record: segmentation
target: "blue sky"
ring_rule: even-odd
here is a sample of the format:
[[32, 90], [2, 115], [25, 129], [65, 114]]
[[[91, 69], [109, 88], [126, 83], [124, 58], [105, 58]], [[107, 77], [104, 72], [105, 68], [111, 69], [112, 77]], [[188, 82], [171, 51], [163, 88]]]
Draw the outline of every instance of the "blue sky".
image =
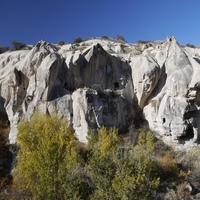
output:
[[1, 0], [0, 3], [0, 45], [10, 46], [13, 40], [19, 41], [28, 44], [34, 44], [42, 39], [52, 43], [56, 43], [61, 40], [71, 43], [75, 37], [80, 37], [84, 39], [91, 37], [99, 37], [105, 35], [114, 38], [118, 35], [123, 35], [126, 40], [131, 43], [135, 43], [139, 40], [164, 40], [168, 36], [175, 36], [179, 43], [184, 44], [191, 43], [189, 44], [200, 45], [200, 28], [199, 24], [200, 16], [200, 0], [141, 0], [86, 0]]

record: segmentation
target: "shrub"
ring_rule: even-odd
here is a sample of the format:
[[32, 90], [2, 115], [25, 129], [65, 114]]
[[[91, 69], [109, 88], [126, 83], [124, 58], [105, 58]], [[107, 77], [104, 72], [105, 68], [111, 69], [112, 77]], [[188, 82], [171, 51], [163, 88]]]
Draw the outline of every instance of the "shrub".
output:
[[107, 36], [103, 36], [100, 38], [105, 39], [109, 39], [109, 37]]
[[183, 164], [178, 163], [177, 158], [175, 158], [175, 154], [177, 156], [178, 153], [173, 152], [172, 150], [166, 149], [165, 154], [161, 148], [161, 153], [155, 155], [157, 159], [158, 171], [159, 174], [162, 179], [164, 180], [168, 179], [169, 181], [170, 179], [175, 181], [182, 180], [187, 180], [188, 178], [191, 174], [191, 170], [187, 167], [182, 165]]
[[[119, 135], [117, 129], [107, 129], [104, 127], [100, 128], [96, 135], [93, 131], [89, 133], [88, 142], [88, 166], [91, 178], [94, 182], [94, 193], [91, 199], [149, 199], [152, 192], [158, 187], [159, 183], [159, 179], [156, 175], [156, 167], [155, 163], [152, 158], [152, 154], [154, 147], [154, 141], [152, 133], [149, 132], [140, 134], [137, 145], [135, 146], [131, 143], [121, 148]], [[121, 150], [125, 153], [121, 154]]]
[[192, 48], [196, 48], [195, 45], [189, 43], [187, 44], [186, 45], [186, 46]]
[[13, 42], [12, 40], [12, 46], [11, 50], [15, 51], [16, 50], [20, 50], [22, 49], [27, 45], [25, 44], [14, 40]]
[[62, 40], [61, 39], [58, 43], [58, 45], [62, 46], [66, 44], [66, 42]]
[[9, 50], [11, 48], [7, 46], [0, 46], [0, 54], [5, 52]]
[[146, 40], [138, 40], [137, 43], [142, 44], [147, 44], [151, 42], [152, 41]]
[[8, 177], [1, 177], [0, 180], [0, 199], [9, 199], [11, 198], [8, 198], [8, 194], [4, 191], [10, 190], [8, 189], [12, 186], [11, 185], [12, 180], [10, 176], [6, 176]]
[[83, 41], [81, 37], [78, 37], [74, 39], [73, 42], [74, 43], [79, 43]]
[[168, 178], [172, 177], [173, 178], [177, 178], [178, 174], [179, 174], [180, 170], [178, 167], [177, 162], [174, 160], [172, 155], [171, 152], [166, 152], [165, 155], [163, 155], [160, 159], [159, 163], [159, 167], [161, 168], [160, 174], [162, 178]]
[[125, 38], [121, 35], [117, 35], [117, 38], [116, 39], [121, 41], [126, 42]]

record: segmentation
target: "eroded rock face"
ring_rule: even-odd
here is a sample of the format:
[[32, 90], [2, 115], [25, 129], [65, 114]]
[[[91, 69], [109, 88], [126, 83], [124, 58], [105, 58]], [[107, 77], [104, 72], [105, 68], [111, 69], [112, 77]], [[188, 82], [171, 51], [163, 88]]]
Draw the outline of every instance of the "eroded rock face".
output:
[[[1, 66], [1, 88], [2, 106], [7, 114], [11, 125], [10, 138], [11, 143], [15, 142], [17, 131], [17, 125], [21, 117], [23, 117], [28, 120], [31, 116], [34, 110], [38, 109], [45, 113], [51, 113], [56, 110], [61, 117], [66, 117], [73, 126], [79, 139], [84, 142], [86, 142], [88, 127], [95, 128], [105, 125], [110, 127], [114, 126], [121, 127], [126, 126], [126, 122], [133, 114], [132, 106], [133, 92], [133, 85], [130, 65], [116, 57], [111, 55], [104, 50], [100, 44], [93, 44], [81, 50], [68, 48], [58, 51], [54, 46], [42, 41], [38, 42], [31, 51], [21, 51], [11, 52], [0, 55]], [[14, 61], [17, 57], [19, 61]]]
[[[196, 92], [193, 88], [198, 82], [199, 77], [196, 76], [199, 72], [200, 69], [197, 62], [194, 60], [193, 55], [189, 54], [186, 50], [179, 45], [173, 37], [171, 40], [166, 42], [164, 45], [166, 45], [164, 49], [157, 53], [160, 53], [156, 57], [158, 62], [163, 59], [160, 55], [164, 55], [167, 48], [166, 60], [163, 63], [163, 68], [161, 78], [158, 83], [157, 87], [152, 94], [154, 97], [150, 99], [148, 103], [144, 109], [144, 113], [146, 118], [149, 123], [150, 128], [158, 132], [167, 143], [181, 143], [183, 144], [196, 142], [199, 138], [199, 131], [198, 127], [199, 121], [199, 113], [198, 106], [199, 97], [197, 97]], [[194, 92], [195, 94], [192, 101], [190, 97]], [[190, 112], [190, 116], [188, 116], [188, 111]], [[192, 113], [195, 111], [195, 114]]]
[[132, 117], [131, 114], [134, 113], [133, 110], [132, 103], [128, 101], [118, 93], [114, 91], [108, 89], [104, 91], [98, 91], [91, 89], [79, 89], [72, 93], [73, 109], [73, 126], [80, 141], [87, 142], [86, 140], [88, 127], [95, 129], [99, 128], [103, 125], [107, 127], [114, 127], [122, 128], [126, 126], [129, 119]]
[[185, 145], [192, 145], [199, 141], [200, 137], [199, 128], [200, 120], [199, 116], [200, 96], [200, 66], [199, 62], [200, 52], [199, 48], [192, 48], [181, 46], [172, 36], [164, 41], [157, 41], [145, 44], [130, 44], [110, 39], [104, 39], [100, 38], [87, 40], [78, 44], [69, 44], [61, 46], [49, 44], [44, 41], [40, 41], [30, 50], [22, 50], [0, 54], [0, 113], [6, 113], [9, 119], [11, 128], [10, 135], [10, 142], [14, 144], [17, 133], [17, 125], [22, 117], [29, 119], [36, 108], [45, 113], [51, 113], [56, 110], [60, 116], [66, 117], [73, 126], [80, 141], [86, 142], [88, 128], [95, 129], [104, 125], [108, 127], [115, 126], [119, 128], [126, 127], [130, 121], [136, 119], [141, 111], [148, 123], [149, 127], [153, 130], [168, 144]]

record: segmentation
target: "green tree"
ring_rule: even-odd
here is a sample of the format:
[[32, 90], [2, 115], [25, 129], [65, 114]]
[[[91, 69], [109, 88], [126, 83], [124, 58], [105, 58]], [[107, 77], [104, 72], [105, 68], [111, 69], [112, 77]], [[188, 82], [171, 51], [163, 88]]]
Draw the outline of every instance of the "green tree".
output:
[[131, 141], [130, 141], [124, 146], [125, 150], [123, 154], [122, 159], [116, 159], [117, 168], [116, 175], [112, 183], [118, 199], [141, 199], [141, 200], [150, 198], [153, 191], [158, 188], [160, 180], [156, 173], [156, 162], [154, 161], [153, 154], [155, 146], [154, 137], [152, 133], [150, 131], [146, 132], [141, 132], [138, 139], [136, 146], [133, 145]]
[[88, 139], [88, 160], [88, 168], [91, 174], [92, 179], [94, 184], [94, 193], [91, 199], [113, 199], [117, 200], [140, 199], [149, 199], [152, 192], [158, 187], [159, 183], [159, 179], [156, 174], [156, 165], [153, 158], [154, 144], [154, 138], [152, 132], [142, 132], [139, 136], [138, 143], [134, 146], [132, 142], [130, 141], [123, 144], [120, 142], [120, 138], [116, 129], [107, 129], [103, 127], [95, 134], [94, 132], [90, 131]]
[[110, 199], [113, 195], [112, 181], [114, 177], [116, 172], [116, 168], [115, 164], [113, 160], [113, 153], [114, 155], [117, 151], [118, 147], [120, 141], [118, 136], [117, 129], [107, 129], [104, 127], [100, 128], [97, 133], [94, 133], [94, 132], [90, 130], [88, 134], [88, 157], [89, 161], [88, 164], [88, 169], [91, 175], [94, 185], [94, 193], [91, 197], [91, 199]]
[[[20, 145], [20, 149], [18, 153], [18, 162], [14, 174], [14, 183], [20, 182], [23, 189], [29, 189], [35, 199], [80, 199], [80, 195], [76, 186], [81, 182], [77, 179], [77, 174], [80, 168], [80, 160], [76, 150], [76, 139], [74, 135], [74, 130], [69, 126], [67, 124], [66, 120], [57, 118], [56, 114], [49, 116], [36, 112], [33, 116], [30, 121], [23, 120], [19, 123], [17, 141]], [[76, 182], [71, 183], [72, 179]]]

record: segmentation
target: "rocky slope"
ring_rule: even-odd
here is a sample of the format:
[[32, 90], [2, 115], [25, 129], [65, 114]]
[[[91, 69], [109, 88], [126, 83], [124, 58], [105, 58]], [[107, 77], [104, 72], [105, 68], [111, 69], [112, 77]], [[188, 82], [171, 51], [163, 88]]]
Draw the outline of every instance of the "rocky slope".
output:
[[0, 54], [0, 112], [7, 115], [10, 122], [10, 129], [9, 139], [11, 143], [15, 142], [17, 131], [16, 127], [22, 117], [29, 119], [34, 110], [38, 109], [46, 113], [51, 113], [56, 110], [61, 117], [66, 117], [73, 126], [80, 141], [85, 142], [88, 128], [97, 128], [103, 125], [110, 127], [115, 126], [121, 129], [127, 128], [130, 122], [136, 123], [140, 123], [141, 113], [151, 129], [168, 144], [174, 144], [179, 147], [197, 146], [200, 135], [199, 130], [200, 120], [199, 116], [200, 96], [200, 49], [182, 46], [173, 37], [169, 37], [164, 41], [159, 41], [131, 44], [107, 38], [97, 38], [89, 39], [78, 44], [67, 44], [62, 46], [50, 44], [44, 41], [40, 41], [29, 50], [22, 50], [7, 52]]

